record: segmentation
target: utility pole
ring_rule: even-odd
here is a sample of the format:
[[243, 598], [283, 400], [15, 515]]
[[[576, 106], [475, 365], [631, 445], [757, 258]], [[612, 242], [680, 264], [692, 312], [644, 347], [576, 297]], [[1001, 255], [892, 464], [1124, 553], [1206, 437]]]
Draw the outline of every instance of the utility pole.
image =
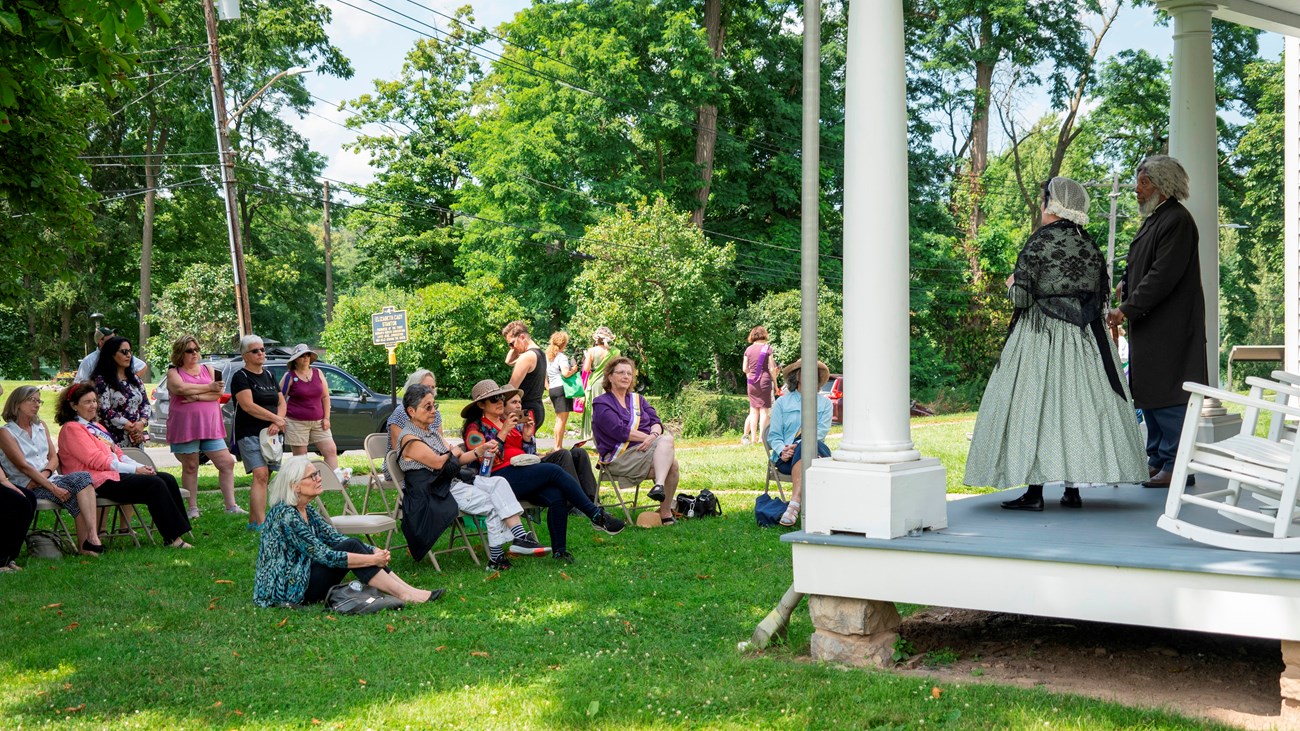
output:
[[242, 338], [252, 332], [251, 318], [237, 201], [236, 182], [234, 176], [234, 158], [230, 146], [224, 89], [218, 43], [217, 18], [212, 0], [203, 0], [203, 4], [213, 82], [213, 104], [221, 173], [225, 198], [228, 233], [231, 252], [239, 334]]
[[331, 226], [329, 206], [330, 201], [329, 180], [323, 182], [324, 190], [323, 200], [324, 210], [323, 239], [324, 251], [326, 300], [325, 321], [328, 325], [332, 321], [335, 301], [332, 266], [331, 231]]

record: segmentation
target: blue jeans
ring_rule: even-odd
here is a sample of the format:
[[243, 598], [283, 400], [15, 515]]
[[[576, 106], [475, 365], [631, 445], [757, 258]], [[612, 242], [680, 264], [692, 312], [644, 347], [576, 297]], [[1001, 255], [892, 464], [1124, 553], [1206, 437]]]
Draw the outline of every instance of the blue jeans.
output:
[[1178, 405], [1153, 409], [1141, 409], [1148, 430], [1146, 447], [1149, 467], [1163, 471], [1172, 471], [1187, 410], [1187, 403]]
[[[794, 464], [800, 461], [801, 457], [801, 450], [802, 442], [799, 440], [795, 442], [795, 448], [792, 456], [789, 461], [779, 460], [779, 453], [777, 454], [778, 460], [775, 465], [778, 472], [788, 475], [792, 473]], [[831, 452], [828, 447], [822, 440], [817, 440], [818, 447], [817, 451], [819, 457], [831, 457]]]

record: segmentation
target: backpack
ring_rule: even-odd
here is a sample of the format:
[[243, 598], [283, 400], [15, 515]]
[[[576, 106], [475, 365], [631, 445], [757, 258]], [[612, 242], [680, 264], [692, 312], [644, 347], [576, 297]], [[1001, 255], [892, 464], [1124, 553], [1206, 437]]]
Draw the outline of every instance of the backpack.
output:
[[333, 586], [328, 590], [324, 605], [326, 610], [345, 615], [371, 614], [388, 609], [401, 609], [405, 606], [403, 601], [387, 595], [370, 586], [354, 580], [348, 583]]

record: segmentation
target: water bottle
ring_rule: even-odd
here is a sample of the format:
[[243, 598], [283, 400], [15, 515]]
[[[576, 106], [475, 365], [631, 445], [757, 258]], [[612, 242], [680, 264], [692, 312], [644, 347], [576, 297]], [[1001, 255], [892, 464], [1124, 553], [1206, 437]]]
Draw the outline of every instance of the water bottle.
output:
[[479, 476], [486, 477], [490, 475], [492, 469], [492, 465], [495, 457], [485, 454], [481, 460], [481, 465], [479, 471]]

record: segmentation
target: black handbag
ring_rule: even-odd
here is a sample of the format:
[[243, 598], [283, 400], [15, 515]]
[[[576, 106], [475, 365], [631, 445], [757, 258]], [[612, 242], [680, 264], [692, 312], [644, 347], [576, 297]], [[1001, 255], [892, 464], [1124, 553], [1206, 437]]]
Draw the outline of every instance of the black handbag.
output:
[[348, 615], [357, 615], [372, 614], [389, 609], [398, 610], [405, 606], [404, 602], [391, 596], [385, 594], [370, 586], [354, 580], [348, 583], [333, 586], [328, 590], [324, 604], [326, 611]]
[[695, 501], [695, 517], [701, 517], [722, 516], [722, 512], [718, 498], [708, 489], [706, 488], [701, 490]]

